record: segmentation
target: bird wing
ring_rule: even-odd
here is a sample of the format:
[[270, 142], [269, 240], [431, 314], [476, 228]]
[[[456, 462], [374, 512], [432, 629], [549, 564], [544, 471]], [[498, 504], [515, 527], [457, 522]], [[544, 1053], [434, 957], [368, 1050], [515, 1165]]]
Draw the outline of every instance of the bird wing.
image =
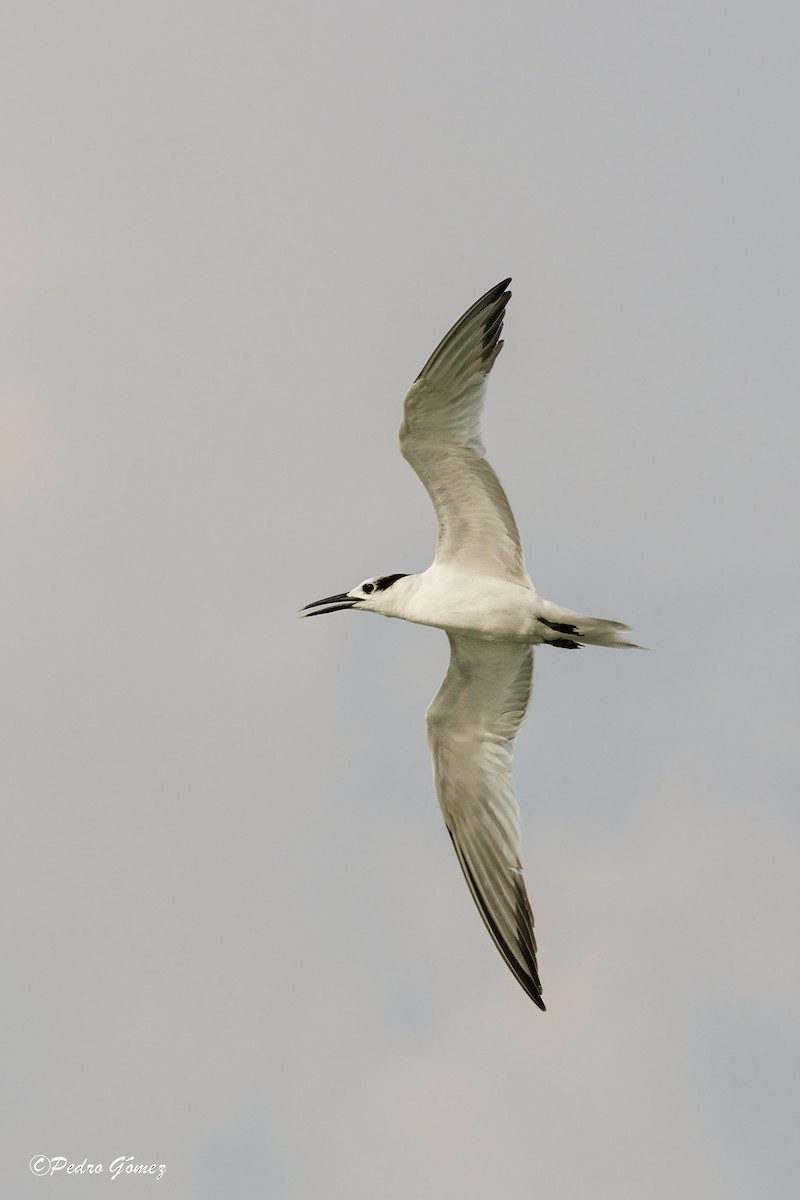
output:
[[487, 292], [463, 315], [437, 347], [406, 397], [400, 435], [400, 451], [421, 479], [432, 500], [440, 524], [435, 562], [461, 566], [472, 573], [501, 577], [530, 586], [515, 520], [501, 483], [486, 459], [481, 439], [480, 422], [488, 374], [503, 344], [500, 338], [510, 279], [506, 279]]
[[450, 635], [451, 659], [448, 672], [427, 713], [428, 738], [438, 799], [459, 861], [482, 918], [511, 971], [534, 1002], [544, 1010], [537, 967], [532, 913], [522, 874], [518, 809], [511, 772], [513, 743], [526, 712], [532, 688], [533, 651], [530, 645]]

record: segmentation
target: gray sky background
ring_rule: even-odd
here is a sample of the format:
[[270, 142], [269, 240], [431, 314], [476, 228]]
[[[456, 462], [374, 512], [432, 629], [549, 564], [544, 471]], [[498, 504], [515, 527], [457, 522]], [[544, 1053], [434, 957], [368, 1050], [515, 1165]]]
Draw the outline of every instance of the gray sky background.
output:
[[[362, 1200], [514, 1194], [583, 1200], [738, 1200], [794, 1192], [800, 1095], [797, 752], [798, 132], [800, 13], [795, 3], [296, 3], [12, 3], [0, 19], [3, 142], [0, 466], [4, 988], [4, 1194], [41, 1199], [67, 1186], [29, 1174], [34, 1153], [106, 1163], [106, 1176], [72, 1181], [70, 1195]], [[307, 625], [297, 607], [374, 574], [427, 567], [436, 534], [429, 501], [395, 446], [403, 395], [437, 341], [470, 302], [507, 273], [515, 276], [504, 351], [492, 376], [484, 439], [517, 513], [536, 586], [563, 605], [629, 622], [650, 654], [539, 652], [533, 706], [518, 747], [517, 786], [548, 1014], [535, 1011], [490, 944], [458, 870], [433, 795], [422, 715], [447, 665], [440, 632], [345, 614]], [[164, 1179], [108, 1179], [107, 1164], [121, 1153], [168, 1164]]]

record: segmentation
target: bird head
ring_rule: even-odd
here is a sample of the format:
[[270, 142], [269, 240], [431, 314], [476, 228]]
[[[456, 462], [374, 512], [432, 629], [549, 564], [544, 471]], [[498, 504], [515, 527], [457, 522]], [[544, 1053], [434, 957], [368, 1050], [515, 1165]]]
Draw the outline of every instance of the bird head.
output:
[[375, 577], [364, 581], [346, 593], [337, 594], [322, 599], [305, 606], [301, 611], [301, 616], [308, 617], [353, 608], [369, 611], [384, 612], [390, 606], [385, 602], [389, 599], [388, 594], [397, 581], [408, 577], [404, 572], [390, 575]]

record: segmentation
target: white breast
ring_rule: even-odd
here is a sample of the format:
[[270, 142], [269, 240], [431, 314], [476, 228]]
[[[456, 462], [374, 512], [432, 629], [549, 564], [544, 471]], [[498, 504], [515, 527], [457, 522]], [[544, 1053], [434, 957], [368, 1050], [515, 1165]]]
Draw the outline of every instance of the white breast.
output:
[[485, 638], [529, 642], [532, 638], [536, 615], [540, 602], [534, 588], [489, 576], [468, 574], [440, 564], [434, 564], [424, 573], [399, 582], [404, 587], [397, 588], [396, 611], [391, 614], [413, 622], [438, 627], [450, 632], [471, 633]]

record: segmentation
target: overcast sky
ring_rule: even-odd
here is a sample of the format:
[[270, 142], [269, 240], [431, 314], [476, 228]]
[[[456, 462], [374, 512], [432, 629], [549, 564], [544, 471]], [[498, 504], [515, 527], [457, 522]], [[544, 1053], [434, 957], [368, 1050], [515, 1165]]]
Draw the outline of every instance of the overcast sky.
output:
[[[797, 1185], [800, 817], [797, 804], [798, 280], [800, 10], [794, 2], [698, 2], [294, 3], [10, 3], [0, 19], [3, 235], [0, 424], [2, 842], [4, 1193], [19, 1199], [64, 1191], [64, 1179], [33, 1179], [32, 1155], [104, 1164], [104, 1175], [73, 1180], [70, 1195], [157, 1195], [174, 1200], [392, 1200], [509, 1195], [564, 1200], [738, 1200], [792, 1194]], [[475, 297], [513, 274], [505, 347], [491, 378], [484, 438], [519, 519], [530, 573], [542, 594], [576, 610], [627, 621], [649, 654], [539, 650], [532, 707], [519, 742], [516, 775], [547, 1014], [535, 1010], [492, 947], [462, 879], [433, 796], [423, 714], [447, 666], [447, 639], [437, 631], [350, 613], [300, 623], [299, 606], [376, 574], [425, 569], [436, 538], [430, 501], [396, 449], [403, 395], [440, 337]], [[117, 1156], [167, 1164], [163, 1179], [109, 1178]]]

